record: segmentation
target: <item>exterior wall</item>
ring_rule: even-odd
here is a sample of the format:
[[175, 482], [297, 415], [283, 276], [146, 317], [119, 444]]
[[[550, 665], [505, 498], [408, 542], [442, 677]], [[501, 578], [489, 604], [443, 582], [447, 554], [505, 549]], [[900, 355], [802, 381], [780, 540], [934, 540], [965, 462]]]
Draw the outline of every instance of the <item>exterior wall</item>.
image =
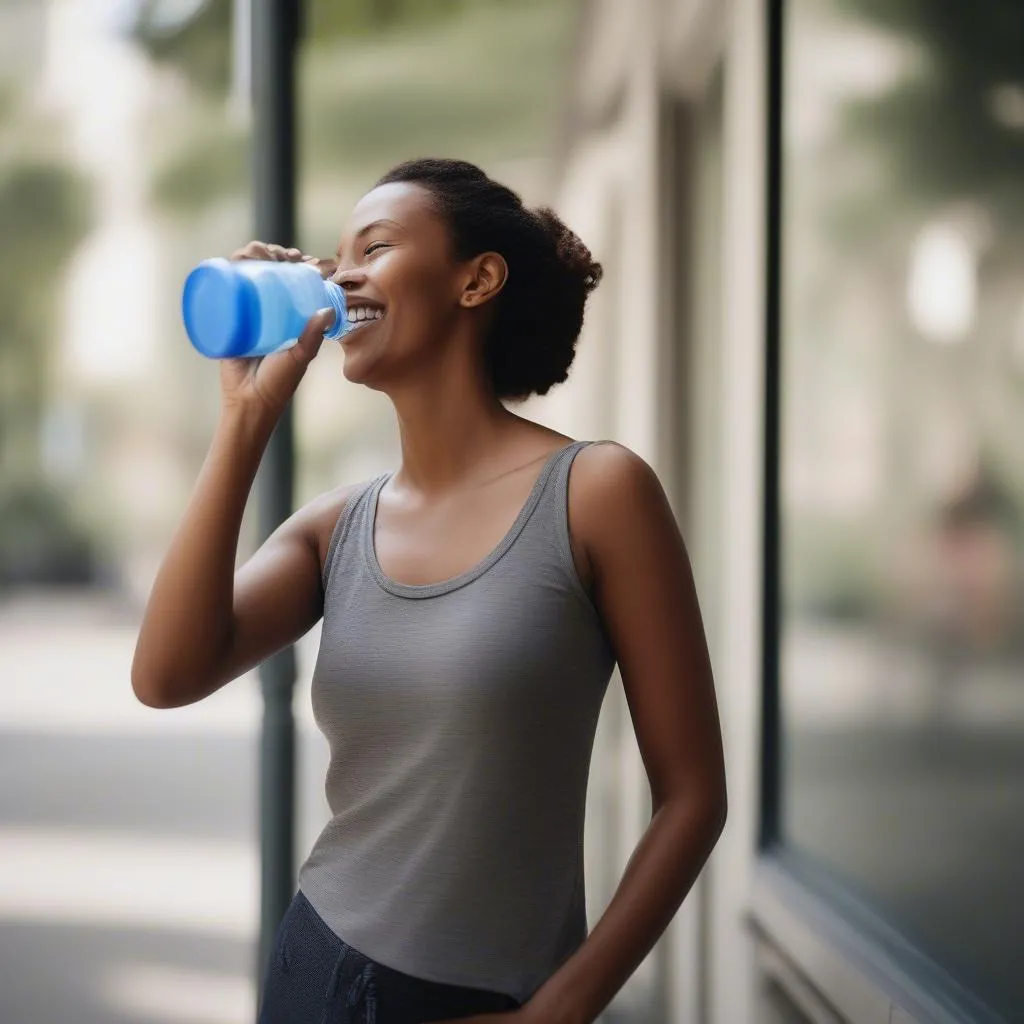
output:
[[[754, 1020], [752, 957], [744, 921], [756, 826], [760, 594], [762, 329], [763, 33], [760, 0], [736, 0], [731, 9], [713, 2], [637, 0], [631, 4], [585, 4], [577, 83], [556, 205], [605, 266], [606, 278], [595, 294], [569, 381], [523, 411], [574, 436], [614, 438], [642, 455], [658, 473], [678, 515], [696, 568], [718, 583], [701, 597], [706, 617], [718, 626], [709, 632], [728, 761], [731, 817], [711, 862], [658, 946], [608, 1010], [608, 1020], [740, 1022]], [[588, 909], [592, 923], [604, 909], [650, 816], [648, 787], [618, 677], [614, 678], [599, 726], [588, 809]], [[671, 134], [673, 122], [684, 129], [717, 67], [723, 70], [724, 237], [710, 255], [723, 263], [715, 278], [729, 283], [714, 299], [719, 338], [696, 336], [685, 277], [703, 254], [689, 254], [693, 167], [700, 154]], [[686, 445], [694, 436], [713, 436], [722, 464], [702, 466], [709, 479], [693, 479]], [[716, 488], [726, 522], [706, 538], [693, 511], [703, 488]], [[687, 373], [708, 361], [701, 345], [721, 345], [714, 380]], [[697, 388], [717, 388], [698, 405], [709, 422], [693, 422]]]
[[723, 363], [721, 400], [723, 547], [720, 565], [722, 621], [716, 663], [730, 786], [730, 826], [724, 833], [711, 865], [710, 927], [708, 937], [708, 1021], [723, 1024], [755, 1020], [751, 943], [744, 923], [751, 882], [759, 805], [760, 655], [762, 567], [761, 536], [763, 520], [764, 268], [765, 179], [764, 22], [761, 0], [735, 2], [725, 53], [724, 140], [724, 226]]
[[[590, 104], [618, 107], [618, 117], [575, 140], [567, 152], [556, 205], [605, 267], [606, 279], [594, 295], [569, 381], [542, 399], [533, 399], [522, 412], [577, 437], [618, 439], [660, 469], [668, 464], [671, 455], [660, 448], [659, 419], [666, 411], [655, 399], [662, 355], [658, 334], [659, 298], [657, 287], [657, 73], [653, 62], [635, 59], [638, 54], [653, 52], [656, 27], [653, 4], [639, 1], [633, 5], [603, 5], [607, 23], [590, 21], [586, 30], [600, 34], [593, 47], [582, 46], [581, 53], [607, 52], [610, 43], [617, 59], [591, 65], [589, 73], [599, 77], [585, 94]], [[591, 923], [598, 918], [611, 898], [627, 862], [650, 818], [650, 794], [617, 671], [599, 721], [588, 794], [587, 851], [587, 904]], [[660, 1020], [660, 949], [647, 958], [608, 1010], [608, 1020]], [[601, 78], [603, 70], [613, 74], [618, 67], [618, 79]]]

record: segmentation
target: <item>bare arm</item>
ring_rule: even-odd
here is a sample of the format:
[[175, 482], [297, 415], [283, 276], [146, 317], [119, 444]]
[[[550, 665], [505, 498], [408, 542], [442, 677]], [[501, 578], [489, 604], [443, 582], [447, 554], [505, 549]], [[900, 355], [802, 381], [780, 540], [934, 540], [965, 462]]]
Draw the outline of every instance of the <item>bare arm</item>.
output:
[[321, 567], [323, 542], [342, 509], [351, 487], [336, 489], [309, 502], [278, 527], [244, 565], [235, 571], [236, 552], [244, 507], [266, 440], [266, 428], [241, 416], [228, 414], [221, 419], [193, 494], [155, 580], [139, 634], [132, 667], [132, 687], [139, 700], [152, 707], [177, 707], [198, 701], [304, 635], [322, 615]]
[[601, 444], [580, 452], [568, 486], [574, 528], [594, 566], [595, 599], [614, 645], [628, 705], [651, 790], [653, 818], [630, 859], [611, 902], [580, 948], [552, 975], [523, 1008], [522, 1020], [579, 1024], [595, 1020], [661, 936], [703, 867], [725, 823], [727, 800], [722, 743], [710, 663], [687, 551], [657, 477], [645, 462], [623, 446]]
[[[262, 358], [220, 359], [222, 413], [192, 496], [155, 579], [138, 636], [131, 672], [132, 689], [141, 702], [154, 707], [175, 707], [198, 701], [305, 633], [322, 614], [318, 539], [337, 492], [311, 503], [284, 522], [236, 574], [235, 561], [243, 512], [262, 456], [275, 425], [320, 346], [334, 313], [322, 310], [311, 318], [295, 347]], [[252, 242], [233, 257], [299, 260], [301, 252]]]

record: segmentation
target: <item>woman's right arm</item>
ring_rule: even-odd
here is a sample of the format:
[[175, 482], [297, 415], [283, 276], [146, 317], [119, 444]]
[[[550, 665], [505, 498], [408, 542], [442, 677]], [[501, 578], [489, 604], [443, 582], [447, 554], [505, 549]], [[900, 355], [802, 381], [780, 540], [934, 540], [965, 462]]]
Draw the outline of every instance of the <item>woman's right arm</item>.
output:
[[219, 423], [192, 496], [155, 579], [140, 628], [131, 671], [132, 688], [139, 701], [154, 708], [178, 707], [199, 701], [305, 634], [322, 615], [322, 551], [352, 487], [337, 488], [309, 502], [278, 526], [244, 565], [235, 570], [236, 552], [245, 505], [268, 434], [264, 425], [243, 415], [226, 413]]
[[[236, 574], [235, 564], [242, 517], [259, 464], [275, 425], [318, 349], [334, 315], [324, 311], [313, 316], [295, 347], [263, 358], [221, 360], [222, 412], [194, 490], [156, 576], [143, 617], [131, 669], [132, 689], [142, 703], [159, 708], [177, 707], [200, 700], [306, 633], [322, 614], [320, 540], [332, 515], [336, 518], [345, 495], [337, 490], [309, 503], [282, 523]], [[235, 256], [242, 258], [275, 258], [272, 248], [254, 242]], [[295, 259], [295, 249], [277, 258]]]

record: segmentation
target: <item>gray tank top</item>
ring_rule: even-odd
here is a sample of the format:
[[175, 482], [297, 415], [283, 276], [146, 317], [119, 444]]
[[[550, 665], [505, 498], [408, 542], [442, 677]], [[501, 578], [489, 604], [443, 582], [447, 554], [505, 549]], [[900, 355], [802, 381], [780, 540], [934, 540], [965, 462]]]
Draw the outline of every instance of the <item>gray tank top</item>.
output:
[[324, 619], [312, 684], [313, 717], [331, 745], [325, 792], [332, 815], [300, 870], [299, 887], [330, 928], [349, 945], [386, 966], [428, 980], [505, 992], [523, 1003], [587, 937], [583, 860], [586, 789], [597, 719], [616, 658], [603, 625], [577, 574], [569, 541], [567, 506], [568, 471], [577, 452], [592, 441], [574, 441], [549, 456], [517, 518], [498, 546], [475, 567], [446, 581], [421, 586], [394, 582], [381, 571], [372, 542], [377, 496], [391, 474], [382, 474], [351, 496], [333, 531], [324, 569]]

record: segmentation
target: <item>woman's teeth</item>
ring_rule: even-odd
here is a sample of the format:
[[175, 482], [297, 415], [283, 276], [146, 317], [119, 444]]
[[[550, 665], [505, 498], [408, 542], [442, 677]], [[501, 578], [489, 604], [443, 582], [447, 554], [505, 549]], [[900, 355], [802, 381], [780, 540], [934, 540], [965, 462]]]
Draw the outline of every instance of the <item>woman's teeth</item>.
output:
[[354, 325], [373, 321], [383, 319], [384, 315], [383, 310], [366, 307], [357, 307], [348, 311], [347, 316], [348, 323]]

